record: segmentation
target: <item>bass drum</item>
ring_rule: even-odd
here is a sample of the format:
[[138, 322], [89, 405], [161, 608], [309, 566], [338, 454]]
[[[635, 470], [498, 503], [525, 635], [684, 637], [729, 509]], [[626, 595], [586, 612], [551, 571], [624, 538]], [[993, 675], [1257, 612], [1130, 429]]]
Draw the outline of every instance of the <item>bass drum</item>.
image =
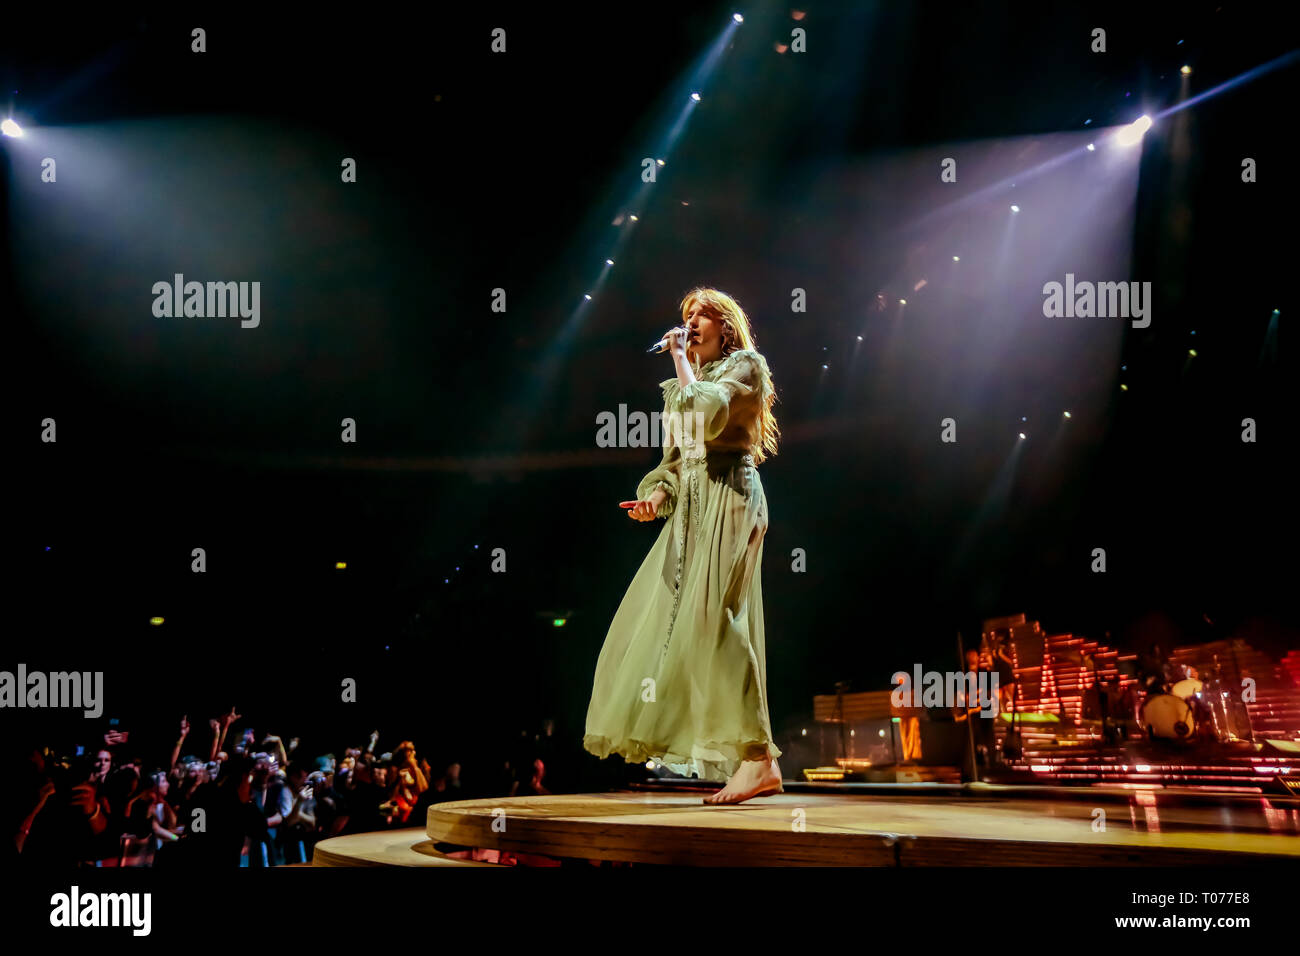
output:
[[1181, 741], [1186, 741], [1194, 738], [1196, 727], [1196, 718], [1192, 707], [1189, 702], [1171, 694], [1157, 694], [1148, 698], [1142, 706], [1142, 723], [1150, 737]]
[[1181, 699], [1186, 700], [1202, 692], [1204, 684], [1199, 679], [1193, 678], [1186, 678], [1175, 683], [1170, 689], [1170, 693], [1174, 696]]

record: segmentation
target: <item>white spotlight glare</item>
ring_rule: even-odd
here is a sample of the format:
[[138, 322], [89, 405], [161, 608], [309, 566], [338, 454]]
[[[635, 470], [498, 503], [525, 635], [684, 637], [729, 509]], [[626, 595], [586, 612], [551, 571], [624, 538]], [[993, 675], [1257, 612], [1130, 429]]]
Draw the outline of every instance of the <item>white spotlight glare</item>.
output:
[[1144, 133], [1153, 125], [1150, 117], [1145, 114], [1121, 129], [1115, 135], [1115, 141], [1117, 145], [1132, 146], [1140, 142]]
[[7, 118], [0, 122], [0, 134], [14, 138], [19, 138], [23, 136], [23, 131], [19, 125], [11, 118]]
[[690, 95], [691, 99], [696, 102], [699, 102], [701, 98], [700, 94], [697, 92], [692, 92]]
[[589, 294], [585, 294], [583, 299], [588, 300], [588, 301], [592, 299], [592, 296]]
[[1095, 145], [1091, 143], [1089, 143], [1086, 147], [1088, 151], [1095, 151]]
[[1019, 434], [1019, 438], [1023, 441], [1026, 437], [1025, 433], [1021, 432]]
[[959, 256], [954, 255], [951, 259], [955, 262], [959, 262], [960, 260]]
[[614, 264], [614, 260], [607, 258], [605, 262], [607, 266], [611, 266]]
[[902, 306], [906, 306], [908, 300], [904, 299], [899, 299], [899, 305]]
[[733, 13], [733, 20], [737, 23], [742, 23], [744, 18], [740, 13]]
[[1020, 206], [1013, 204], [1010, 208], [1013, 213], [1018, 213], [1020, 210]]

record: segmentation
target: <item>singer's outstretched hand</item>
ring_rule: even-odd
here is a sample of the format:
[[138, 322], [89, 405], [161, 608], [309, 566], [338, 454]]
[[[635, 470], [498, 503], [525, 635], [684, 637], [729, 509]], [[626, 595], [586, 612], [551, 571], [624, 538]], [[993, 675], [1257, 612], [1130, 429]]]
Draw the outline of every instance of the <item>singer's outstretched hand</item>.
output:
[[619, 507], [629, 509], [628, 516], [634, 520], [643, 521], [655, 520], [658, 509], [667, 496], [662, 488], [657, 490], [646, 500], [620, 502]]

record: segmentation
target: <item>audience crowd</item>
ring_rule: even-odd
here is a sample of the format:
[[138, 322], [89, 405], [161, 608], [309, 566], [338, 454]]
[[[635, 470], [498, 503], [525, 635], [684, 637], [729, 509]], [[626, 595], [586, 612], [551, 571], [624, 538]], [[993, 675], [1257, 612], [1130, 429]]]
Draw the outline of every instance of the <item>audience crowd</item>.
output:
[[58, 866], [261, 867], [310, 862], [315, 842], [334, 836], [393, 828], [422, 826], [427, 808], [434, 803], [471, 797], [540, 795], [550, 793], [544, 781], [554, 750], [554, 722], [547, 720], [539, 735], [523, 735], [514, 760], [504, 760], [470, 793], [462, 791], [460, 763], [433, 766], [405, 739], [381, 753], [378, 730], [363, 745], [312, 756], [303, 754], [299, 739], [258, 733], [234, 710], [209, 722], [210, 739], [196, 749], [187, 719], [182, 718], [166, 765], [149, 764], [130, 749], [129, 734], [113, 730], [73, 756], [62, 756], [45, 747], [33, 747], [19, 758], [16, 775], [5, 789], [5, 821], [12, 835], [2, 851], [15, 863]]

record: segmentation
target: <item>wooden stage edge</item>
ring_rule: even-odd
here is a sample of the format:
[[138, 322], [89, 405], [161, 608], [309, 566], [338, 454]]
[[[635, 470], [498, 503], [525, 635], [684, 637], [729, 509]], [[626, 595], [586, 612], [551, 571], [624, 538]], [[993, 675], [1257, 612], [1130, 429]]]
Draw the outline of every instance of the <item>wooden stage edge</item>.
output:
[[1258, 806], [1254, 810], [1154, 805], [1143, 799], [1128, 807], [1093, 807], [1082, 801], [961, 797], [780, 794], [736, 806], [703, 806], [700, 794], [625, 792], [470, 800], [437, 804], [429, 808], [426, 828], [354, 835], [324, 841], [315, 847], [314, 866], [494, 866], [445, 855], [460, 848], [501, 851], [532, 857], [679, 866], [1224, 866], [1300, 863], [1300, 826], [1294, 810]]

